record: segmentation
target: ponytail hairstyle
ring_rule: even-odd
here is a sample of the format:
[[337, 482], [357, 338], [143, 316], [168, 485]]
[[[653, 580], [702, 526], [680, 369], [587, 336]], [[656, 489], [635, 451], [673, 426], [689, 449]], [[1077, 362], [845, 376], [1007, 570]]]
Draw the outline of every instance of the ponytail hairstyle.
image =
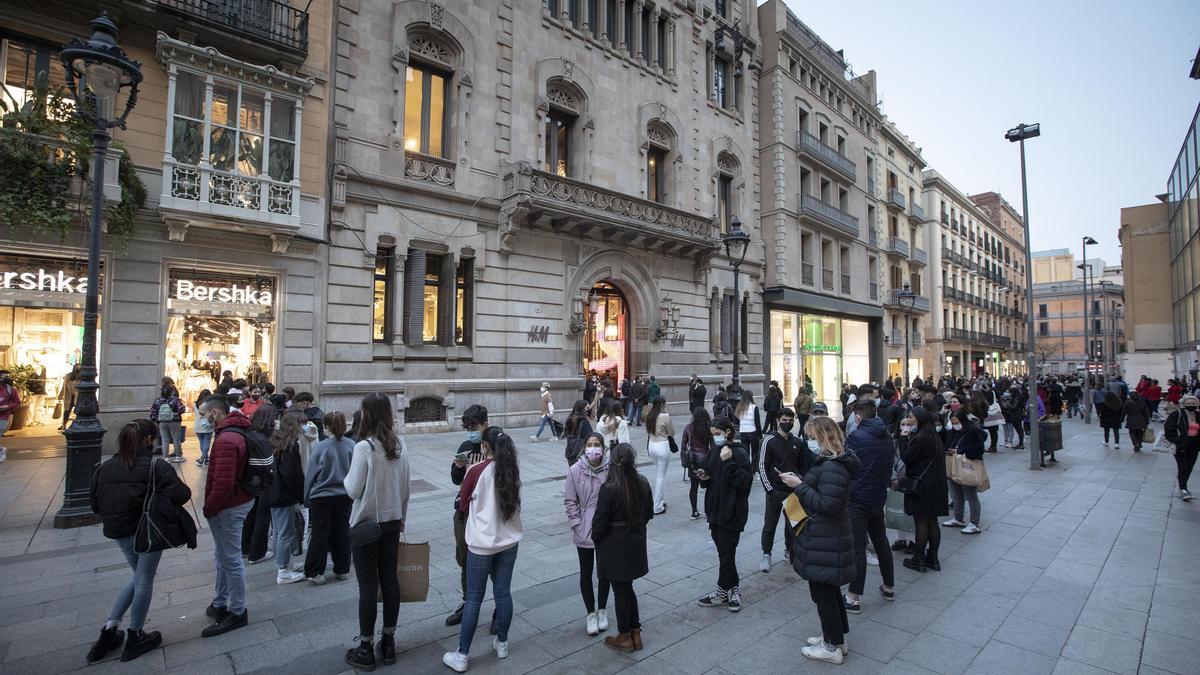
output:
[[666, 402], [664, 397], [658, 395], [651, 403], [651, 408], [646, 417], [646, 427], [648, 432], [652, 434], [657, 432], [656, 426], [659, 416], [663, 413]]
[[[279, 427], [270, 437], [274, 457], [278, 461], [282, 454], [289, 451], [298, 442], [301, 432], [301, 428], [306, 422], [306, 416], [301, 411], [293, 411], [284, 414], [280, 421]], [[263, 408], [273, 409], [273, 406], [263, 406]]]
[[392, 460], [399, 458], [400, 441], [395, 431], [394, 415], [390, 398], [381, 392], [374, 392], [365, 396], [362, 400], [360, 409], [361, 413], [361, 424], [356, 424], [355, 433], [357, 440], [373, 439], [382, 446], [387, 459]]
[[275, 434], [275, 424], [279, 414], [277, 410], [272, 406], [260, 406], [253, 414], [250, 419], [252, 430], [270, 439]]
[[608, 481], [616, 493], [616, 499], [625, 507], [626, 519], [630, 522], [637, 522], [645, 507], [645, 495], [641, 487], [640, 475], [636, 468], [636, 452], [630, 443], [621, 443], [612, 451]]
[[347, 426], [345, 416], [340, 412], [334, 411], [325, 414], [322, 419], [322, 423], [326, 430], [339, 442], [346, 434], [346, 430]]
[[118, 456], [127, 468], [132, 468], [138, 452], [147, 445], [146, 441], [159, 437], [157, 424], [147, 419], [134, 419], [126, 424], [121, 430], [118, 437]]
[[521, 505], [520, 489], [521, 485], [516, 451], [512, 438], [499, 427], [493, 426], [487, 428], [483, 434], [482, 442], [489, 447], [493, 464], [495, 468], [495, 478], [496, 492], [502, 516], [506, 522], [515, 516]]

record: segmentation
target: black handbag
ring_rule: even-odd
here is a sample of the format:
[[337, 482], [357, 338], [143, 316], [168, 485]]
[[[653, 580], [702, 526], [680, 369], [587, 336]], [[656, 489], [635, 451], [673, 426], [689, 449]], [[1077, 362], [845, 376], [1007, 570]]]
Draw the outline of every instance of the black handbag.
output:
[[[367, 519], [359, 522], [349, 529], [349, 535], [351, 547], [356, 548], [373, 544], [382, 537], [382, 528], [376, 519]], [[368, 456], [368, 461], [366, 481], [367, 486], [371, 485], [374, 450], [374, 444], [371, 439], [367, 439], [371, 447], [371, 452]], [[376, 508], [378, 505], [378, 493], [375, 492]]]
[[673, 435], [668, 435], [668, 440], [670, 451], [671, 453], [676, 454], [680, 452], [680, 449]]
[[143, 502], [143, 508], [134, 536], [134, 551], [139, 554], [144, 554], [179, 547], [186, 545], [192, 549], [196, 548], [196, 537], [197, 529], [194, 521], [186, 509], [173, 503], [167, 495], [158, 493], [155, 472], [157, 462], [164, 461], [159, 457], [153, 457], [150, 466], [150, 476], [146, 495]]
[[893, 489], [897, 492], [917, 496], [921, 494], [923, 480], [929, 469], [932, 465], [932, 460], [917, 478], [899, 477]]

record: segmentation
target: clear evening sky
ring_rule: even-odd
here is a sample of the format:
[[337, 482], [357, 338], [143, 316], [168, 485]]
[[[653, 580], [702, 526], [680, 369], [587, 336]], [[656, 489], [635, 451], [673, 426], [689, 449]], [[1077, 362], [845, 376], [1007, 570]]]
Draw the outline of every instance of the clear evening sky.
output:
[[842, 49], [857, 74], [876, 69], [882, 109], [922, 149], [925, 160], [967, 194], [997, 190], [1021, 211], [1018, 147], [1002, 138], [1006, 130], [1021, 122], [1042, 124], [1042, 136], [1027, 142], [1033, 250], [1068, 247], [1078, 255], [1081, 236], [1091, 235], [1101, 244], [1088, 250], [1114, 265], [1121, 261], [1117, 235], [1120, 207], [1148, 203], [1165, 190], [1168, 176], [1200, 97], [1200, 82], [1187, 77], [1200, 43], [1200, 2], [1193, 0], [1114, 1], [1110, 0], [1057, 0], [1041, 2], [919, 0], [907, 3], [862, 0], [853, 4], [786, 0], [792, 11], [835, 49]]

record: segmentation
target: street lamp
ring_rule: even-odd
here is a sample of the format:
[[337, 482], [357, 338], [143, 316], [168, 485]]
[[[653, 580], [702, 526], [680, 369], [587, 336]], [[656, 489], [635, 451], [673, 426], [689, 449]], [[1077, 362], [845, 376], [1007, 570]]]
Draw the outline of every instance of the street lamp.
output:
[[1027, 414], [1030, 421], [1029, 448], [1031, 470], [1040, 470], [1041, 464], [1040, 434], [1037, 411], [1037, 382], [1034, 356], [1033, 287], [1033, 272], [1030, 233], [1025, 152], [1025, 139], [1040, 137], [1040, 124], [1029, 124], [1021, 123], [1014, 128], [1007, 131], [1004, 137], [1011, 142], [1019, 142], [1020, 148], [1026, 275], [1026, 299], [1027, 309], [1026, 326], [1027, 340], [1026, 353], [1027, 383], [1029, 394], [1027, 405]]
[[[92, 185], [88, 261], [88, 282], [85, 302], [83, 336], [74, 420], [65, 432], [67, 455], [63, 505], [54, 517], [54, 528], [68, 528], [92, 524], [99, 520], [90, 507], [89, 492], [90, 478], [100, 459], [105, 430], [98, 418], [97, 381], [97, 332], [102, 219], [103, 213], [104, 162], [113, 127], [125, 128], [127, 118], [137, 101], [138, 87], [142, 77], [139, 63], [130, 59], [116, 43], [118, 30], [105, 11], [90, 23], [93, 33], [87, 42], [75, 38], [61, 50], [60, 57], [64, 65], [68, 89], [75, 102], [75, 113], [92, 126]], [[119, 100], [123, 91], [125, 98], [123, 104]]]
[[731, 328], [732, 338], [733, 363], [731, 385], [728, 391], [729, 397], [734, 400], [740, 400], [742, 389], [739, 382], [739, 342], [741, 325], [739, 277], [739, 271], [747, 253], [750, 237], [742, 229], [742, 224], [739, 218], [735, 217], [728, 233], [723, 236], [722, 240], [728, 257], [733, 267], [734, 283], [734, 292], [732, 324]]
[[[1086, 388], [1085, 395], [1090, 395], [1092, 373], [1090, 368], [1091, 360], [1091, 353], [1089, 311], [1090, 306], [1089, 297], [1089, 268], [1087, 264], [1086, 249], [1088, 245], [1095, 245], [1099, 242], [1089, 236], [1083, 236], [1082, 241], [1082, 263], [1077, 267], [1083, 271], [1084, 313], [1085, 375]], [[1087, 408], [1085, 414], [1085, 421], [1090, 424], [1091, 418], [1091, 406], [1084, 406]]]
[[904, 374], [903, 386], [907, 387], [911, 381], [909, 376], [910, 342], [911, 312], [915, 306], [916, 294], [912, 291], [909, 283], [905, 282], [900, 290], [894, 292], [896, 303], [904, 309], [905, 319], [905, 357], [903, 370]]

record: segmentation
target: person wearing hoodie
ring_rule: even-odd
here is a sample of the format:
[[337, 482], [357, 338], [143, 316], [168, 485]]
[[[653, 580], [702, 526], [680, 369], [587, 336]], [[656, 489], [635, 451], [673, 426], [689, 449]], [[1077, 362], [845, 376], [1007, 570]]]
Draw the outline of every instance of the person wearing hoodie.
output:
[[[800, 653], [811, 659], [841, 664], [848, 652], [845, 636], [849, 631], [847, 613], [840, 587], [852, 581], [855, 575], [854, 542], [849, 513], [851, 481], [860, 468], [860, 461], [853, 453], [845, 453], [840, 430], [835, 422], [827, 418], [812, 418], [806, 426], [806, 435], [817, 440], [820, 451], [810, 471], [802, 478], [792, 473], [781, 474], [780, 478], [796, 495], [808, 517], [793, 545], [792, 567], [808, 583], [810, 596], [817, 608], [823, 635], [809, 638]], [[859, 405], [874, 405], [868, 401]]]
[[1114, 448], [1119, 450], [1119, 433], [1124, 414], [1122, 400], [1115, 392], [1109, 391], [1104, 393], [1103, 403], [1098, 409], [1100, 424], [1103, 430], [1104, 438], [1104, 443], [1107, 447], [1109, 441], [1109, 432], [1112, 432]]
[[706, 484], [705, 511], [712, 539], [716, 547], [719, 561], [717, 586], [713, 592], [699, 599], [698, 604], [705, 607], [727, 606], [730, 611], [739, 612], [742, 607], [736, 560], [737, 545], [748, 518], [748, 500], [753, 480], [753, 466], [748, 452], [735, 432], [734, 422], [730, 418], [722, 416], [713, 420], [710, 428], [713, 450], [708, 456], [705, 468], [697, 471], [697, 476]]
[[580, 590], [587, 613], [585, 622], [587, 634], [593, 636], [608, 629], [607, 604], [610, 588], [609, 581], [603, 576], [598, 577], [598, 595], [594, 592], [592, 580], [596, 559], [596, 548], [592, 540], [592, 521], [595, 514], [601, 487], [608, 478], [609, 461], [606, 456], [604, 439], [601, 434], [593, 433], [585, 438], [582, 455], [568, 470], [564, 487], [564, 506], [568, 522], [571, 527], [580, 565]]
[[212, 637], [248, 625], [248, 611], [245, 606], [245, 568], [241, 548], [243, 524], [253, 505], [253, 496], [242, 487], [241, 478], [248, 459], [245, 433], [250, 431], [251, 421], [236, 410], [232, 410], [229, 398], [219, 394], [208, 397], [202, 407], [202, 414], [212, 414], [216, 430], [205, 479], [205, 497], [202, 511], [214, 540], [216, 568], [215, 597], [205, 613], [216, 621], [201, 631], [203, 637]]
[[[274, 533], [274, 546], [277, 575], [276, 583], [282, 585], [304, 581], [305, 575], [291, 566], [292, 550], [296, 535], [296, 529], [294, 524], [295, 506], [304, 499], [304, 476], [299, 453], [299, 442], [304, 416], [296, 410], [285, 414], [271, 437], [271, 444], [276, 468], [275, 475], [268, 492], [272, 529]], [[268, 405], [266, 409], [274, 410]]]
[[[971, 460], [983, 461], [986, 435], [973, 415], [961, 410], [950, 417], [950, 429], [947, 434], [946, 449], [947, 454], [961, 454]], [[942, 527], [959, 527], [964, 535], [975, 535], [981, 532], [979, 527], [981, 507], [976, 486], [962, 485], [950, 479], [948, 485], [954, 511], [952, 519], [943, 522]], [[970, 504], [970, 522], [964, 522], [965, 504]]]
[[353, 502], [346, 492], [344, 481], [349, 471], [355, 442], [346, 436], [347, 424], [344, 415], [339, 412], [326, 413], [322, 422], [327, 437], [313, 448], [305, 471], [304, 486], [304, 502], [309, 508], [311, 531], [309, 546], [304, 566], [305, 578], [317, 585], [324, 584], [327, 555], [332, 555], [333, 573], [338, 580], [348, 579], [351, 566], [351, 551], [349, 533], [349, 519]]
[[[779, 474], [788, 472], [804, 476], [811, 467], [814, 457], [803, 440], [795, 432], [795, 413], [789, 408], [782, 408], [778, 414], [775, 433], [769, 435], [764, 442], [760, 466], [757, 473], [765, 492], [764, 523], [761, 536], [762, 557], [759, 570], [765, 573], [770, 571], [773, 544], [784, 501], [792, 491], [779, 479]], [[790, 562], [794, 534], [785, 517], [784, 538], [784, 561]]]
[[[289, 409], [295, 409], [304, 413], [307, 421], [312, 423], [317, 435], [317, 440], [324, 440], [325, 436], [324, 431], [321, 426], [323, 415], [321, 408], [316, 405], [314, 397], [312, 393], [305, 391], [296, 394]], [[288, 388], [284, 388], [286, 393]]]
[[1143, 441], [1143, 435], [1150, 424], [1151, 412], [1146, 403], [1138, 392], [1132, 391], [1123, 405], [1122, 411], [1134, 452], [1141, 452]]
[[[886, 601], [894, 601], [894, 564], [886, 532], [884, 507], [896, 457], [895, 446], [884, 422], [878, 418], [875, 405], [861, 404], [854, 409], [859, 421], [856, 431], [846, 439], [845, 451], [857, 457], [861, 466], [852, 479], [849, 498], [849, 510], [854, 547], [855, 575], [850, 584], [845, 603], [847, 612], [857, 613], [861, 611], [860, 599], [864, 591], [866, 575], [866, 550], [868, 538], [876, 554], [883, 584], [878, 588]], [[911, 431], [910, 425], [903, 425], [902, 433]]]

